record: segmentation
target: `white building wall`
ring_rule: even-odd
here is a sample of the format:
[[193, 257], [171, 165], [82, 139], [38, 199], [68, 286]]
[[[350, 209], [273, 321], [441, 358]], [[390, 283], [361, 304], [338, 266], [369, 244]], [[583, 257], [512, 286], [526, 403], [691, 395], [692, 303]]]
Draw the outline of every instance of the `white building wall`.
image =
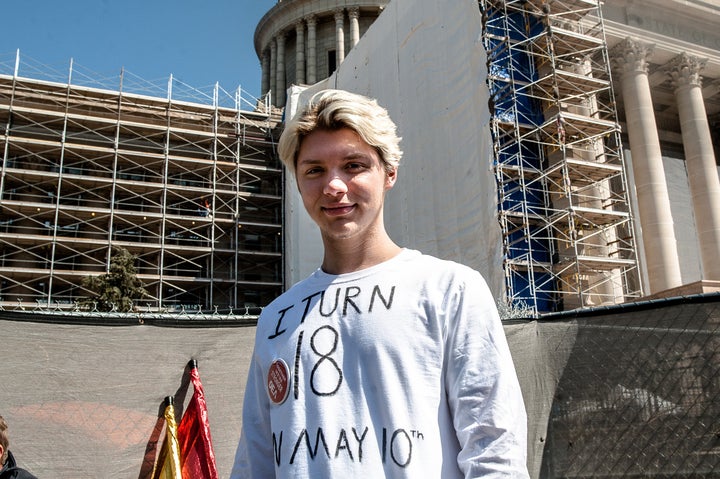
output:
[[[380, 104], [386, 107], [399, 127], [404, 155], [399, 172], [398, 184], [388, 194], [385, 211], [387, 228], [392, 238], [401, 245], [469, 265], [483, 273], [496, 297], [502, 296], [503, 284], [500, 230], [497, 220], [495, 180], [492, 171], [485, 55], [481, 41], [481, 18], [477, 3], [472, 0], [439, 3], [435, 0], [393, 0], [346, 58], [336, 74], [301, 94], [300, 100], [323, 88], [340, 88], [377, 98]], [[310, 274], [321, 262], [322, 249], [316, 229], [302, 209], [293, 181], [288, 181], [287, 210], [287, 283], [292, 284]], [[296, 105], [290, 103], [286, 114], [289, 119]]]
[[678, 253], [681, 272], [682, 284], [688, 284], [702, 280], [702, 271], [697, 229], [694, 214], [685, 161], [681, 158], [675, 158], [663, 156], [663, 163], [665, 171], [666, 180], [671, 197], [671, 210], [678, 247]]

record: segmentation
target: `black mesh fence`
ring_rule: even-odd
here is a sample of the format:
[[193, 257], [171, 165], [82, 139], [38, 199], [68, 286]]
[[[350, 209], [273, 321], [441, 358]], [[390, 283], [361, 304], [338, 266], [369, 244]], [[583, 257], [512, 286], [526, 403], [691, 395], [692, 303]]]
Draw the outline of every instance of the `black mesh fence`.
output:
[[542, 477], [591, 477], [595, 478], [624, 477], [639, 478], [720, 477], [720, 304], [715, 296], [691, 301], [664, 302], [615, 310], [607, 314], [577, 318], [577, 332], [556, 390], [547, 427], [547, 437], [542, 460]]
[[[581, 314], [560, 314], [537, 321], [514, 321], [504, 325], [521, 382], [529, 419], [528, 465], [532, 478], [640, 478], [720, 478], [720, 295], [704, 295], [586, 311]], [[64, 316], [50, 313], [0, 310], [0, 346], [3, 350], [0, 371], [0, 412], [11, 426], [11, 449], [20, 463], [41, 478], [151, 478], [165, 430], [160, 410], [165, 396], [174, 396], [178, 417], [193, 391], [187, 384], [187, 361], [196, 358], [205, 391], [218, 468], [222, 477], [228, 477], [239, 435], [242, 398], [254, 332], [251, 318], [216, 315], [184, 315], [171, 319], [149, 315]]]

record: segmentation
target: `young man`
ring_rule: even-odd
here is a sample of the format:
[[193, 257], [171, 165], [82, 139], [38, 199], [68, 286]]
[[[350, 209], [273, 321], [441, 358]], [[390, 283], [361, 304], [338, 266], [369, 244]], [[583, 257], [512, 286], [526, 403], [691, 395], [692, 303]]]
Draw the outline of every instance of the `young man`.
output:
[[457, 478], [526, 477], [526, 415], [510, 353], [491, 293], [479, 273], [464, 266], [397, 246], [385, 231], [383, 216], [385, 193], [395, 185], [401, 153], [394, 123], [376, 101], [343, 91], [329, 90], [316, 94], [305, 109], [289, 122], [279, 141], [280, 158], [294, 175], [306, 210], [320, 229], [325, 254], [320, 268], [267, 306], [259, 319], [243, 408], [243, 429], [231, 478]]

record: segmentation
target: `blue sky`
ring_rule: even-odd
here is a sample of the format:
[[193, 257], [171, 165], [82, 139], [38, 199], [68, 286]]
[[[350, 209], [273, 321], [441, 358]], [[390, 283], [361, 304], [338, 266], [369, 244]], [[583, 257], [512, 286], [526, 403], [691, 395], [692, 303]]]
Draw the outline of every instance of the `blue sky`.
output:
[[49, 66], [60, 71], [68, 71], [70, 59], [85, 72], [95, 72], [102, 76], [118, 75], [122, 68], [147, 81], [165, 81], [171, 76], [194, 88], [205, 88], [218, 82], [226, 91], [233, 91], [240, 86], [254, 96], [260, 95], [261, 68], [253, 47], [253, 34], [258, 21], [275, 4], [277, 0], [15, 0], [2, 3], [3, 24], [0, 39], [0, 61], [7, 61], [20, 48], [21, 59]]

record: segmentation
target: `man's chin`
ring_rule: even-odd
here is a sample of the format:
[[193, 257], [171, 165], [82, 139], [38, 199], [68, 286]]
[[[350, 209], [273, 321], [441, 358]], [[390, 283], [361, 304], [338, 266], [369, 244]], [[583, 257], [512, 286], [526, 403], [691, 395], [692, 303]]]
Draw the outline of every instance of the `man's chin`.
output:
[[325, 239], [333, 241], [340, 241], [350, 239], [354, 237], [357, 233], [357, 229], [352, 227], [343, 227], [341, 228], [331, 228], [325, 229], [322, 233], [322, 235]]

